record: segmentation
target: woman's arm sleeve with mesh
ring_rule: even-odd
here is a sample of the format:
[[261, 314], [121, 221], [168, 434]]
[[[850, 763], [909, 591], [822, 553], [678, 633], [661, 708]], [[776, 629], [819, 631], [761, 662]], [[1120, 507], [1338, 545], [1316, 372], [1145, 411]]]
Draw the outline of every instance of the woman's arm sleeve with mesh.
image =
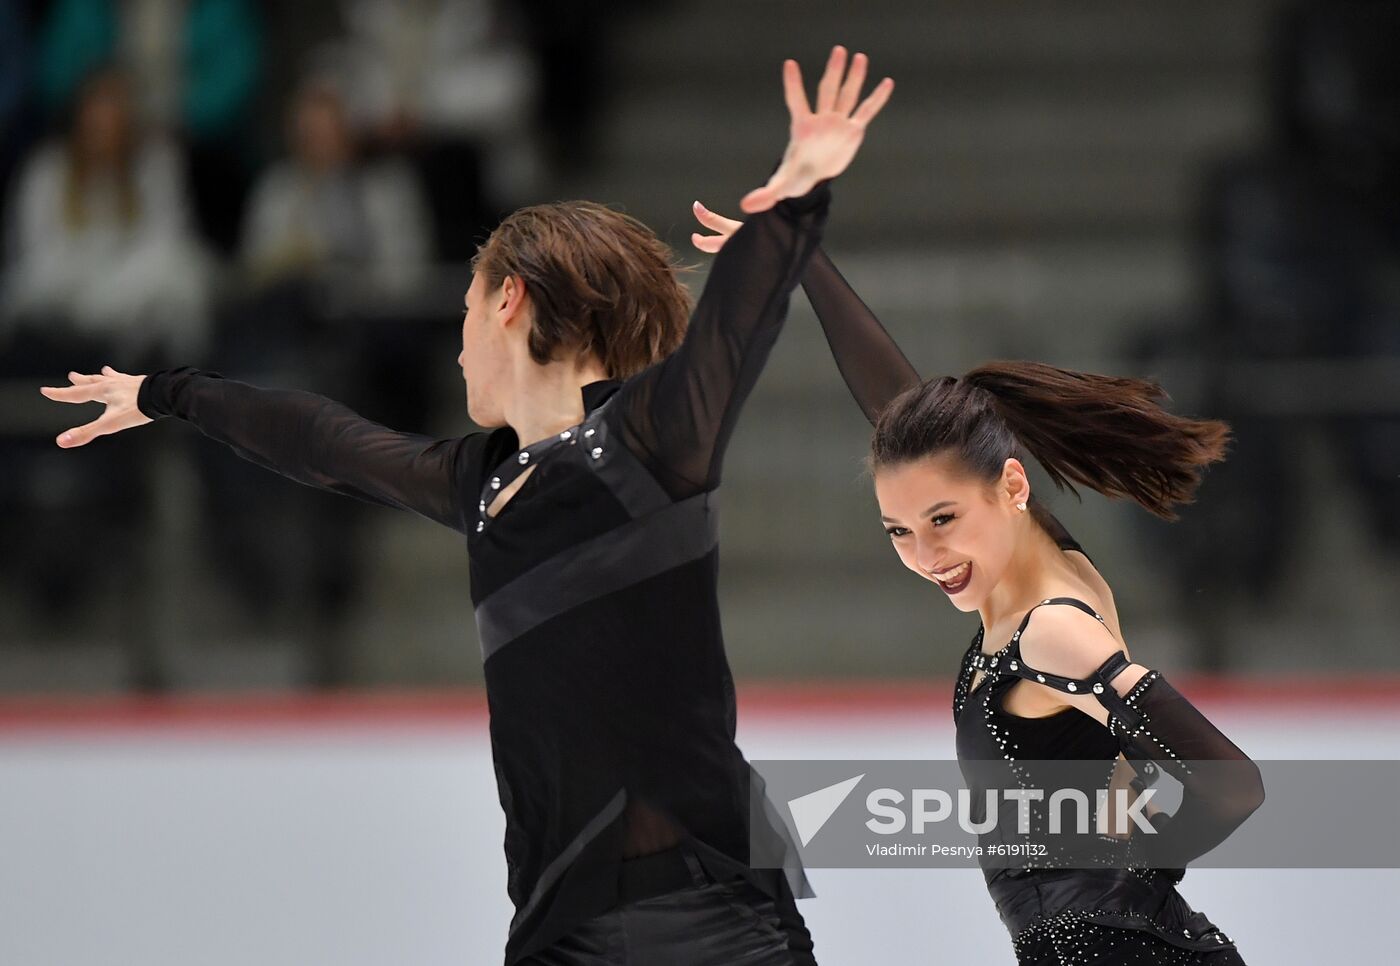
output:
[[1109, 710], [1108, 727], [1118, 739], [1123, 754], [1139, 775], [1139, 787], [1153, 783], [1160, 768], [1183, 784], [1182, 804], [1169, 816], [1162, 812], [1152, 818], [1155, 833], [1142, 839], [1152, 865], [1177, 868], [1217, 847], [1263, 803], [1264, 789], [1259, 769], [1250, 758], [1157, 671], [1149, 671], [1122, 698], [1109, 686], [1097, 698]]
[[[1121, 753], [1137, 774], [1132, 785], [1140, 791], [1154, 784], [1164, 771], [1183, 785], [1182, 804], [1169, 816], [1162, 812], [1151, 817], [1152, 831], [1143, 830], [1138, 842], [1153, 867], [1178, 868], [1222, 843], [1263, 802], [1263, 785], [1257, 765], [1157, 671], [1133, 664], [1091, 606], [1076, 598], [1058, 597], [1041, 603], [1065, 605], [1048, 612], [1051, 631], [1032, 640], [1025, 633], [1032, 614], [1040, 611], [1041, 604], [1030, 609], [1017, 633], [1021, 648], [1008, 665], [1011, 674], [1073, 697], [1070, 702], [1086, 713], [1105, 711], [1099, 719], [1117, 740]], [[1077, 654], [1108, 653], [1088, 677], [1067, 677], [1046, 669]], [[1075, 610], [1097, 622], [1100, 630], [1093, 639], [1082, 637], [1078, 626], [1090, 626]], [[1046, 633], [1046, 620], [1038, 621], [1039, 633]], [[1130, 670], [1137, 677], [1120, 677]]]
[[802, 279], [802, 286], [820, 322], [836, 363], [850, 391], [867, 419], [874, 424], [879, 414], [896, 395], [919, 383], [920, 376], [878, 319], [841, 274], [823, 250], [813, 253]]

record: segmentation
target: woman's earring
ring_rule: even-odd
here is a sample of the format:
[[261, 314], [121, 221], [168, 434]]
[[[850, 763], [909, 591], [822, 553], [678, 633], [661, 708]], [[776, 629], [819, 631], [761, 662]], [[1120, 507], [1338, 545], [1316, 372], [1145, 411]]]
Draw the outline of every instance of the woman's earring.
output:
[[1020, 502], [1016, 504], [1016, 508], [1020, 511], [1027, 511], [1027, 502]]

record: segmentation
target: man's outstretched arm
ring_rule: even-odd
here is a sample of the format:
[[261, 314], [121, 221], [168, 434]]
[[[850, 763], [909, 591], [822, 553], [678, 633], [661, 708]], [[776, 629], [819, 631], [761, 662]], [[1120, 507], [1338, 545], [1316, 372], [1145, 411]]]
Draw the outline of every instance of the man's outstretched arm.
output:
[[106, 408], [98, 419], [60, 434], [56, 443], [65, 449], [85, 445], [98, 437], [131, 429], [169, 415], [190, 423], [209, 437], [227, 445], [244, 458], [298, 482], [382, 505], [406, 509], [465, 533], [467, 521], [464, 496], [475, 476], [470, 469], [480, 457], [486, 434], [436, 440], [426, 436], [396, 432], [364, 418], [343, 405], [313, 393], [289, 390], [263, 389], [190, 368], [167, 370], [147, 376], [124, 374], [106, 366], [99, 374], [69, 373], [70, 387], [45, 387], [40, 391], [51, 400], [69, 403], [102, 402]]

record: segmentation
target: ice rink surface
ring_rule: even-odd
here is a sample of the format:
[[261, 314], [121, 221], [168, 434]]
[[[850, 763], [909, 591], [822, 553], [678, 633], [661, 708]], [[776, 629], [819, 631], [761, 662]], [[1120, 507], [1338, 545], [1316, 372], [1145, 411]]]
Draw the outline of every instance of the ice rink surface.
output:
[[[308, 966], [441, 966], [499, 962], [510, 914], [501, 849], [503, 826], [480, 701], [438, 701], [425, 711], [410, 699], [399, 704], [239, 711], [0, 714], [0, 964], [7, 966]], [[976, 870], [817, 870], [810, 874], [819, 896], [801, 903], [823, 965], [1012, 963], [1011, 946]], [[1233, 937], [1251, 965], [1390, 961], [1389, 917], [1400, 900], [1400, 870], [1202, 870], [1189, 872], [1182, 893]], [[942, 689], [926, 700], [826, 697], [816, 702], [760, 693], [743, 699], [739, 742], [750, 758], [951, 758], [952, 736]], [[1381, 701], [1216, 700], [1199, 703], [1254, 759], [1400, 759], [1400, 707]]]

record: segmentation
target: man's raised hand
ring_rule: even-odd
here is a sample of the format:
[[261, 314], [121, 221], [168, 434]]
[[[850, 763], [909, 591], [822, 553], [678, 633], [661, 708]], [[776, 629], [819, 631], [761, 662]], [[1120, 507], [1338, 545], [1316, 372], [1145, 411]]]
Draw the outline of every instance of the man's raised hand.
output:
[[863, 101], [859, 100], [868, 67], [867, 56], [859, 52], [850, 59], [850, 69], [847, 73], [847, 51], [843, 46], [833, 48], [818, 88], [815, 111], [809, 104], [798, 64], [792, 60], [785, 61], [783, 67], [784, 92], [790, 116], [790, 139], [781, 163], [766, 185], [748, 193], [740, 202], [741, 210], [750, 214], [767, 210], [782, 199], [805, 195], [820, 182], [838, 176], [849, 165], [862, 143], [866, 127], [882, 109], [893, 91], [894, 81], [888, 77], [881, 81]]

